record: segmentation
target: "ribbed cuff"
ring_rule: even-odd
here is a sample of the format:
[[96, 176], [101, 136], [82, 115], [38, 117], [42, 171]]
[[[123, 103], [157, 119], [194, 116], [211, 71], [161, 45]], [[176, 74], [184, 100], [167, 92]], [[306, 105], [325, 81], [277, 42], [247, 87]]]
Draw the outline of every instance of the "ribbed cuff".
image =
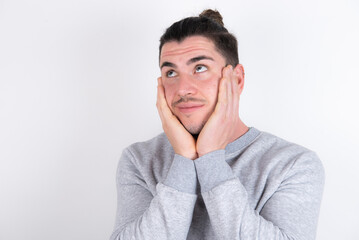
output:
[[229, 166], [225, 160], [225, 150], [217, 150], [202, 156], [194, 161], [195, 167], [197, 172], [198, 180], [200, 184], [201, 188], [201, 192], [205, 192], [209, 191], [215, 187], [226, 181], [235, 177], [230, 166]]
[[188, 193], [195, 194], [196, 192], [197, 181], [195, 168], [193, 160], [189, 159], [177, 154], [175, 154], [173, 161], [169, 170], [166, 178], [163, 183], [165, 185], [173, 188], [179, 191]]

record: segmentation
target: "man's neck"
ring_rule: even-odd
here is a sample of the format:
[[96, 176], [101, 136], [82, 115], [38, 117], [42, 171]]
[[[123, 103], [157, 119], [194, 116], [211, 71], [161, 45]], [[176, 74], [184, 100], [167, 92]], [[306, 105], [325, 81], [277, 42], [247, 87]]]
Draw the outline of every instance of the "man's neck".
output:
[[248, 132], [249, 128], [243, 123], [241, 119], [239, 119], [239, 121], [237, 125], [234, 130], [233, 135], [233, 136], [230, 141], [231, 142], [232, 142], [239, 138], [247, 132]]
[[[233, 136], [230, 141], [230, 143], [234, 141], [246, 133], [249, 129], [241, 120], [240, 118], [239, 121], [233, 132]], [[197, 141], [199, 134], [199, 133], [197, 134], [191, 134], [196, 141]]]

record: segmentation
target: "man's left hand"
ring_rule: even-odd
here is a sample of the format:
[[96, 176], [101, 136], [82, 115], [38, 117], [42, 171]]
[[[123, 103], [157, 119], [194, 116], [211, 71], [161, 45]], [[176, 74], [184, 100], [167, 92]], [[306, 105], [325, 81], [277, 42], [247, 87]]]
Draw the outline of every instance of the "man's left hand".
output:
[[219, 84], [219, 90], [217, 103], [214, 111], [203, 128], [198, 137], [196, 144], [197, 153], [199, 157], [213, 151], [223, 149], [227, 146], [227, 144], [234, 140], [235, 128], [238, 124], [239, 118], [239, 100], [240, 90], [237, 77], [232, 66], [228, 65], [222, 69], [222, 77]]

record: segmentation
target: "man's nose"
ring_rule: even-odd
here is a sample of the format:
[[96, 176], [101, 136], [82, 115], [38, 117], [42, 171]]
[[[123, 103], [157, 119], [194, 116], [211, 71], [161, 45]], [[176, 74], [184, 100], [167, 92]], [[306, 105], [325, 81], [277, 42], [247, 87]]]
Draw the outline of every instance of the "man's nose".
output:
[[188, 75], [183, 75], [179, 77], [178, 86], [178, 90], [177, 94], [180, 96], [193, 95], [197, 93], [197, 88], [195, 80], [193, 77], [187, 74]]

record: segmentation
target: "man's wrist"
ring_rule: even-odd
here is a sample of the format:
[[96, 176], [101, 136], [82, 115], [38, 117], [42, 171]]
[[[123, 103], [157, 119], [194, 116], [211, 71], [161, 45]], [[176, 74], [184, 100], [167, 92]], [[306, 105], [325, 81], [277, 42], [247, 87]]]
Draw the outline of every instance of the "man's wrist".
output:
[[217, 147], [219, 148], [210, 149], [199, 151], [198, 152], [198, 158], [210, 153], [216, 151], [220, 150], [224, 150], [226, 148], [224, 147]]
[[199, 158], [194, 161], [197, 175], [199, 182], [201, 186], [201, 191], [206, 192], [217, 186], [222, 183], [230, 179], [235, 178], [231, 168], [225, 160], [225, 150], [216, 150], [218, 151], [213, 151]]
[[175, 154], [170, 168], [165, 179], [163, 183], [167, 186], [171, 187], [180, 191], [189, 193], [194, 194], [196, 193], [197, 182], [197, 178], [194, 163], [194, 161], [177, 154]]
[[175, 150], [175, 153], [181, 156], [189, 159], [194, 160], [198, 158], [198, 154], [195, 152], [176, 152]]

